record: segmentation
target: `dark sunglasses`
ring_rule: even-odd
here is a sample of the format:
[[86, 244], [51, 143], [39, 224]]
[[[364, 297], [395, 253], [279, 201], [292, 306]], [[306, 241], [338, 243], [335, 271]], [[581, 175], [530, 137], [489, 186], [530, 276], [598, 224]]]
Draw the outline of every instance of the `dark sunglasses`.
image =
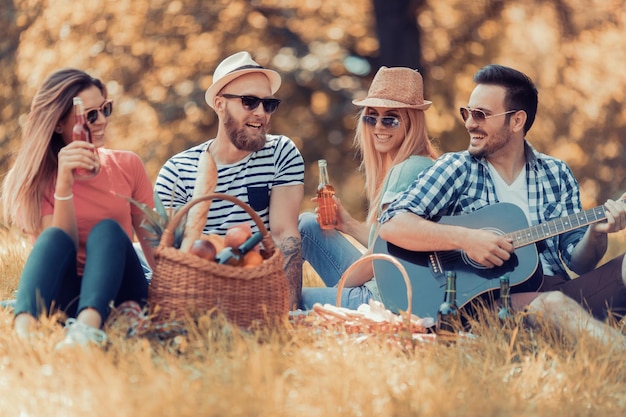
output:
[[386, 116], [384, 117], [379, 117], [368, 115], [364, 115], [362, 118], [363, 122], [373, 127], [375, 127], [379, 119], [380, 119], [382, 125], [386, 128], [392, 128], [394, 129], [399, 127], [400, 121], [397, 117]]
[[226, 94], [222, 94], [222, 97], [229, 99], [241, 99], [242, 106], [248, 111], [252, 111], [256, 109], [261, 102], [263, 105], [264, 111], [269, 114], [271, 114], [276, 111], [281, 101], [280, 99], [272, 98], [261, 98], [254, 96], [242, 95]]
[[107, 119], [112, 113], [113, 107], [113, 103], [111, 100], [107, 100], [98, 108], [85, 111], [87, 122], [91, 124], [96, 122], [99, 116], [100, 111]]
[[503, 115], [517, 112], [519, 110], [512, 110], [501, 113], [491, 115], [487, 115], [484, 111], [476, 109], [471, 109], [467, 107], [460, 107], [460, 113], [463, 121], [466, 122], [470, 115], [477, 122], [482, 122], [487, 119], [490, 118]]

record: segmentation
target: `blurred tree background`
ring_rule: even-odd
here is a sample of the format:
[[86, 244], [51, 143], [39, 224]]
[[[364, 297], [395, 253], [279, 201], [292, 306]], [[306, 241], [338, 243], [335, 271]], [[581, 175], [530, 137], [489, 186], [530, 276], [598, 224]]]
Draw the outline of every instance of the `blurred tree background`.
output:
[[280, 71], [284, 82], [277, 95], [284, 102], [272, 119], [271, 131], [291, 137], [301, 150], [307, 164], [305, 211], [317, 182], [316, 160], [323, 157], [329, 161], [329, 172], [341, 198], [356, 217], [364, 218], [365, 204], [359, 158], [351, 144], [357, 108], [350, 103], [354, 97], [364, 95], [379, 65], [414, 67], [424, 74], [426, 98], [435, 103], [427, 113], [429, 131], [441, 152], [465, 149], [468, 137], [458, 115], [458, 107], [467, 103], [475, 70], [489, 63], [499, 63], [517, 68], [533, 78], [541, 94], [538, 118], [528, 137], [537, 149], [567, 160], [581, 183], [585, 207], [596, 205], [625, 191], [626, 154], [625, 150], [626, 112], [624, 105], [626, 49], [624, 0], [528, 0], [524, 1], [480, 0], [352, 0], [344, 3], [333, 0], [81, 0], [0, 0], [0, 74], [0, 139], [3, 151], [0, 160], [0, 176], [8, 170], [32, 96], [45, 77], [56, 68], [73, 66], [104, 80], [116, 105], [107, 131], [111, 147], [133, 150], [142, 157], [153, 180], [164, 161], [176, 152], [215, 136], [217, 117], [204, 101], [204, 91], [210, 84], [214, 68], [225, 56], [247, 49], [260, 64]]

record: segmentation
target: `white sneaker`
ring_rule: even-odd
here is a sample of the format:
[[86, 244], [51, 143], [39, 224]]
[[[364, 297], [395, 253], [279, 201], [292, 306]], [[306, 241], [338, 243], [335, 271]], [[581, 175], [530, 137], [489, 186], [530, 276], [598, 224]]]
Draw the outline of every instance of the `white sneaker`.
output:
[[107, 337], [104, 331], [77, 321], [75, 318], [66, 319], [65, 328], [67, 330], [66, 337], [56, 345], [55, 349], [60, 349], [65, 347], [86, 346], [91, 343], [101, 347], [106, 341]]

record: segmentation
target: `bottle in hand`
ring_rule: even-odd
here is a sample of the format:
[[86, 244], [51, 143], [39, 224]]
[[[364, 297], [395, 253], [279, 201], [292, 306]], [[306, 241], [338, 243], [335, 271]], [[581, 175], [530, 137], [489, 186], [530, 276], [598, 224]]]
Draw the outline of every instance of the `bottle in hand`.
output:
[[332, 197], [335, 195], [335, 191], [332, 185], [330, 184], [326, 160], [322, 159], [318, 161], [319, 173], [319, 183], [317, 191], [318, 215], [318, 221], [321, 228], [326, 230], [329, 229], [334, 229], [337, 225], [337, 207]]
[[[87, 125], [83, 102], [80, 97], [73, 97], [73, 103], [75, 122], [72, 131], [72, 141], [86, 141], [92, 144], [91, 133]], [[90, 169], [76, 168], [74, 173], [76, 178], [86, 179], [95, 176], [98, 172], [97, 168]]]
[[244, 255], [251, 250], [262, 241], [263, 237], [262, 232], [256, 232], [237, 248], [230, 247], [226, 247], [216, 255], [215, 259], [218, 264], [228, 264], [234, 266], [241, 266], [244, 262]]
[[446, 286], [444, 302], [440, 305], [437, 316], [437, 331], [452, 333], [457, 332], [460, 328], [460, 316], [456, 300], [456, 275], [454, 271], [446, 271]]

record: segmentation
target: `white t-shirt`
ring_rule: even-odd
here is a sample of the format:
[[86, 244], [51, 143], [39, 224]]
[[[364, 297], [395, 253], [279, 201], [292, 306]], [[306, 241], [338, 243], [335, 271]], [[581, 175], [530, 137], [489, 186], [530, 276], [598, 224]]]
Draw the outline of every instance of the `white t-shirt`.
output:
[[[499, 201], [513, 204], [521, 208], [525, 215], [530, 226], [530, 211], [528, 201], [528, 188], [526, 180], [527, 174], [525, 165], [511, 185], [505, 182], [492, 164], [487, 162], [490, 175], [493, 181], [497, 196]], [[539, 258], [542, 265], [544, 275], [553, 275], [552, 269], [540, 253]]]

